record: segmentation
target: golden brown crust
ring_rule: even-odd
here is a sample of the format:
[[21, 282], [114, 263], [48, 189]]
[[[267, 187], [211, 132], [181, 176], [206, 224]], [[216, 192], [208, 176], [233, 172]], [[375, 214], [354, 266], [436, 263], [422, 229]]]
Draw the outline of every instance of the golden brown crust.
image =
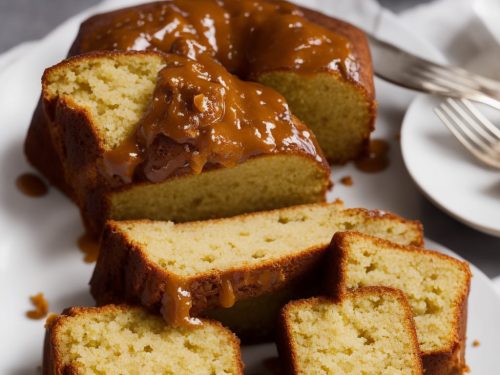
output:
[[[103, 304], [124, 301], [131, 303], [138, 303], [154, 311], [161, 311], [163, 306], [163, 298], [167, 290], [167, 285], [176, 275], [170, 274], [148, 258], [144, 251], [123, 233], [119, 229], [115, 223], [111, 221], [107, 224], [103, 234], [100, 254], [91, 281], [91, 292], [98, 304]], [[190, 292], [192, 301], [191, 315], [196, 316], [208, 309], [221, 307], [220, 298], [222, 290], [222, 279], [230, 280], [236, 301], [265, 294], [293, 284], [305, 277], [317, 267], [325, 251], [325, 246], [319, 246], [306, 249], [298, 254], [276, 261], [264, 262], [257, 267], [243, 267], [197, 275], [186, 280], [184, 287]], [[272, 281], [262, 282], [261, 275], [267, 273]]]
[[[58, 316], [54, 318], [51, 324], [47, 325], [46, 329], [43, 354], [43, 362], [42, 371], [43, 375], [78, 375], [77, 369], [72, 366], [64, 366], [62, 362], [62, 356], [57, 340], [57, 333], [64, 321], [69, 317], [73, 317], [89, 313], [97, 313], [113, 311], [126, 311], [132, 309], [141, 309], [141, 307], [121, 304], [117, 305], [110, 304], [105, 306], [97, 307], [71, 307], [66, 309]], [[236, 361], [238, 365], [240, 374], [243, 375], [243, 371], [244, 365], [241, 357], [240, 342], [238, 338], [218, 321], [207, 319], [203, 319], [203, 323], [214, 325], [224, 329], [224, 332], [229, 339], [232, 347], [237, 355]]]
[[49, 130], [48, 120], [46, 120], [41, 98], [40, 98], [32, 118], [28, 131], [24, 145], [24, 152], [30, 164], [38, 170], [46, 177], [50, 184], [54, 186], [71, 198], [73, 195], [65, 179], [61, 161], [58, 156], [52, 143], [52, 139]]
[[[288, 317], [288, 311], [293, 307], [311, 305], [316, 303], [329, 302], [334, 304], [339, 303], [338, 299], [327, 297], [314, 297], [312, 298], [292, 301], [285, 305], [281, 311], [279, 322], [277, 345], [279, 354], [287, 374], [299, 374], [299, 367], [294, 338], [291, 332], [291, 326]], [[401, 302], [405, 312], [405, 325], [408, 331], [411, 335], [412, 349], [414, 360], [414, 364], [418, 367], [420, 375], [424, 373], [423, 371], [415, 325], [413, 319], [413, 315], [405, 295], [398, 289], [376, 286], [374, 287], [366, 287], [355, 290], [343, 295], [343, 298], [350, 298], [355, 296], [391, 294]]]
[[337, 232], [334, 236], [329, 248], [328, 255], [325, 289], [326, 293], [336, 300], [342, 299], [345, 294], [349, 292], [345, 285], [346, 279], [345, 277], [347, 265], [346, 252], [346, 242], [353, 237], [361, 237], [370, 239], [378, 245], [382, 247], [389, 246], [403, 252], [417, 252], [421, 254], [430, 255], [452, 262], [461, 268], [467, 276], [467, 286], [460, 297], [458, 302], [459, 308], [459, 313], [454, 317], [456, 330], [454, 337], [448, 348], [438, 352], [423, 352], [422, 356], [426, 375], [428, 374], [435, 375], [462, 374], [465, 370], [466, 366], [465, 359], [465, 344], [467, 320], [467, 304], [470, 287], [471, 273], [469, 266], [464, 262], [457, 259], [432, 250], [428, 250], [412, 246], [407, 246], [396, 244], [386, 240], [355, 232]]

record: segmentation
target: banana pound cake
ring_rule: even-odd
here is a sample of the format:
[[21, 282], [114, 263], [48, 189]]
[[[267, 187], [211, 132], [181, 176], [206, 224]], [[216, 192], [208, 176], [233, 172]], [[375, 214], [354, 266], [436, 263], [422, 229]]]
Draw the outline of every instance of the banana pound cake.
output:
[[465, 341], [467, 318], [467, 301], [469, 292], [471, 273], [467, 264], [454, 258], [432, 251], [403, 246], [361, 234], [353, 233], [337, 233], [334, 237], [329, 254], [332, 258], [329, 264], [331, 270], [329, 274], [331, 278], [327, 285], [330, 294], [341, 299], [344, 294], [361, 287], [374, 286], [383, 286], [397, 288], [405, 293], [413, 312], [426, 375], [449, 375], [462, 374], [466, 368], [465, 361]]
[[279, 290], [299, 281], [311, 273], [315, 274], [322, 261], [331, 238], [336, 231], [350, 229], [373, 234], [405, 244], [420, 244], [422, 239], [420, 223], [404, 220], [394, 215], [358, 209], [343, 210], [341, 204], [326, 204], [306, 205], [215, 220], [179, 224], [155, 221], [110, 221], [103, 234], [100, 253], [91, 282], [91, 291], [98, 304], [122, 302], [139, 303], [149, 308], [160, 309], [167, 322], [183, 325], [190, 323], [193, 318], [208, 309], [233, 306], [236, 301], [259, 296]]
[[110, 305], [98, 308], [70, 308], [47, 324], [44, 352], [43, 375], [76, 374], [170, 374], [243, 375], [239, 341], [236, 336], [218, 322], [205, 320], [199, 325], [189, 329], [167, 326], [161, 318], [150, 314], [141, 308], [122, 305]]
[[[274, 88], [287, 99], [293, 112], [313, 130], [329, 161], [341, 163], [354, 158], [365, 150], [369, 135], [374, 126], [375, 106], [371, 59], [365, 35], [361, 30], [347, 23], [284, 1], [256, 0], [172, 0], [144, 4], [94, 16], [83, 23], [69, 54], [73, 56], [99, 50], [153, 50], [176, 54], [199, 60], [207, 56], [215, 58], [230, 72], [245, 80], [257, 81]], [[62, 176], [61, 162], [53, 148], [49, 130], [51, 119], [46, 119], [40, 104], [34, 114], [25, 145], [29, 161], [55, 184], [71, 193]]]
[[156, 52], [101, 52], [72, 58], [46, 70], [43, 79], [43, 100], [46, 113], [51, 122], [51, 137], [63, 164], [65, 177], [81, 210], [84, 221], [90, 232], [99, 235], [106, 219], [145, 219], [184, 221], [230, 216], [242, 213], [313, 202], [324, 201], [329, 179], [330, 169], [311, 131], [292, 115], [284, 98], [274, 90], [253, 82], [245, 82], [230, 74], [216, 61], [207, 56], [202, 62]]
[[423, 370], [411, 310], [403, 293], [395, 289], [375, 287], [359, 289], [352, 293], [345, 294], [340, 302], [325, 298], [316, 298], [294, 301], [285, 306], [281, 314], [281, 334], [278, 346], [280, 357], [286, 366], [288, 374], [320, 375], [325, 374], [335, 374], [406, 375], [423, 375]]

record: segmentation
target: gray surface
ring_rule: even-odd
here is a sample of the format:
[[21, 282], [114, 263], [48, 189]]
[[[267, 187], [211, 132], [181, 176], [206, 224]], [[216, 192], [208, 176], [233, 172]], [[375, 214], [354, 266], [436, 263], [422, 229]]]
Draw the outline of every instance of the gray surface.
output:
[[[68, 17], [98, 2], [97, 0], [0, 0], [0, 53], [5, 50], [23, 41], [40, 38]], [[437, 209], [421, 195], [420, 199], [421, 209], [421, 219], [425, 228], [426, 236], [450, 248], [476, 265], [491, 277], [500, 275], [500, 239], [482, 234], [459, 223]], [[417, 4], [426, 2], [429, 0], [379, 0], [383, 5], [396, 12], [400, 11]]]

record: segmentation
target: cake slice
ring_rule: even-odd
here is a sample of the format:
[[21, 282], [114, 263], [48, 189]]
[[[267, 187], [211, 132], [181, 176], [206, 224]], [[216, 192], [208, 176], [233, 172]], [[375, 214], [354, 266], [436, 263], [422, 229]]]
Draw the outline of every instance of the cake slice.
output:
[[352, 293], [345, 294], [341, 301], [323, 298], [292, 301], [283, 308], [280, 318], [281, 335], [278, 345], [280, 355], [287, 369], [287, 374], [305, 374], [309, 375], [326, 374], [414, 375], [423, 374], [422, 365], [411, 310], [403, 293], [399, 290], [380, 287], [361, 288]]
[[405, 220], [394, 215], [359, 209], [343, 210], [340, 203], [326, 204], [306, 205], [215, 220], [179, 224], [155, 221], [112, 221], [108, 223], [102, 238], [100, 255], [91, 281], [91, 292], [99, 304], [124, 301], [141, 304], [149, 308], [160, 309], [168, 322], [181, 325], [189, 322], [190, 316], [196, 316], [208, 309], [233, 306], [236, 301], [258, 296], [284, 288], [298, 282], [316, 271], [324, 258], [326, 248], [335, 232], [351, 229], [377, 235], [404, 244], [421, 244], [422, 238], [420, 223]]
[[331, 295], [340, 298], [349, 291], [368, 286], [383, 286], [401, 289], [406, 295], [413, 311], [421, 351], [423, 355], [423, 363], [427, 374], [462, 374], [465, 369], [465, 340], [467, 317], [467, 301], [469, 292], [471, 273], [467, 264], [454, 258], [432, 251], [399, 245], [377, 238], [351, 232], [352, 233], [338, 233], [334, 236], [330, 250], [331, 259], [329, 277], [327, 288]]
[[79, 205], [86, 225], [91, 233], [100, 234], [106, 219], [143, 219], [170, 220], [178, 222], [230, 216], [242, 213], [308, 203], [324, 201], [327, 188], [331, 185], [329, 178], [330, 169], [311, 131], [291, 113], [284, 98], [274, 90], [256, 83], [241, 81], [226, 71], [219, 63], [207, 57], [202, 62], [156, 52], [101, 52], [73, 57], [46, 70], [42, 80], [42, 96], [46, 116], [50, 123], [51, 139], [62, 163], [66, 181], [72, 196]]
[[161, 318], [147, 312], [142, 308], [123, 305], [109, 305], [99, 308], [71, 308], [65, 311], [47, 324], [44, 352], [43, 374], [184, 374], [188, 373], [214, 375], [243, 374], [243, 365], [241, 359], [239, 341], [234, 334], [217, 322], [204, 320], [190, 329], [167, 326]]

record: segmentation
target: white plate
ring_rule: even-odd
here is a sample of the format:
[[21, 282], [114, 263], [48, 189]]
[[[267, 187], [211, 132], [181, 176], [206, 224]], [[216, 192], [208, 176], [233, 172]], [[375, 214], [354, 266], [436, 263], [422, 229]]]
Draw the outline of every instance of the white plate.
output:
[[[495, 236], [500, 236], [500, 171], [489, 168], [472, 157], [450, 133], [433, 112], [433, 108], [440, 103], [442, 99], [420, 94], [414, 101], [409, 108], [403, 123], [401, 141], [403, 157], [407, 168], [413, 179], [421, 189], [435, 204], [460, 221], [476, 229]], [[481, 106], [479, 108], [492, 120], [496, 119], [495, 123], [500, 124], [500, 113]]]
[[[0, 73], [0, 102], [2, 107], [0, 129], [0, 299], [0, 374], [34, 374], [41, 361], [43, 338], [43, 322], [25, 319], [24, 312], [30, 308], [28, 296], [41, 291], [46, 295], [51, 311], [59, 312], [69, 305], [93, 305], [87, 286], [93, 267], [82, 262], [83, 256], [76, 247], [76, 240], [83, 230], [77, 209], [54, 188], [44, 199], [31, 199], [20, 194], [13, 185], [18, 174], [31, 169], [24, 159], [22, 145], [31, 116], [39, 95], [41, 74], [44, 68], [62, 59], [76, 32], [79, 22], [90, 13], [85, 12], [69, 20]], [[335, 169], [335, 181], [344, 175], [352, 175], [355, 185], [349, 188], [338, 184], [328, 198], [342, 197], [348, 205], [390, 210], [407, 217], [418, 218], [420, 211], [420, 196], [404, 167], [395, 135], [407, 106], [413, 97], [411, 93], [377, 80], [376, 85], [379, 108], [376, 136], [389, 140], [391, 145], [391, 166], [382, 173], [372, 175], [359, 173], [350, 165]], [[467, 360], [475, 374], [493, 374], [500, 366], [500, 356], [493, 354], [500, 329], [500, 301], [495, 294], [491, 282], [478, 270], [473, 267], [473, 276], [468, 333], [469, 341], [477, 339], [482, 343], [479, 348], [468, 348]], [[436, 52], [399, 24], [391, 14], [384, 13], [372, 18], [377, 34], [396, 43], [412, 46], [413, 50], [427, 56], [436, 56]], [[277, 355], [273, 343], [248, 347], [244, 347], [243, 354], [248, 374], [265, 374], [261, 361]], [[348, 9], [352, 0], [332, 2], [317, 0], [308, 4], [325, 9], [341, 11], [343, 3]], [[359, 11], [345, 15], [352, 20], [358, 18], [368, 9], [361, 7]], [[106, 2], [105, 7], [123, 6], [124, 1]], [[357, 1], [358, 7], [365, 3]]]

